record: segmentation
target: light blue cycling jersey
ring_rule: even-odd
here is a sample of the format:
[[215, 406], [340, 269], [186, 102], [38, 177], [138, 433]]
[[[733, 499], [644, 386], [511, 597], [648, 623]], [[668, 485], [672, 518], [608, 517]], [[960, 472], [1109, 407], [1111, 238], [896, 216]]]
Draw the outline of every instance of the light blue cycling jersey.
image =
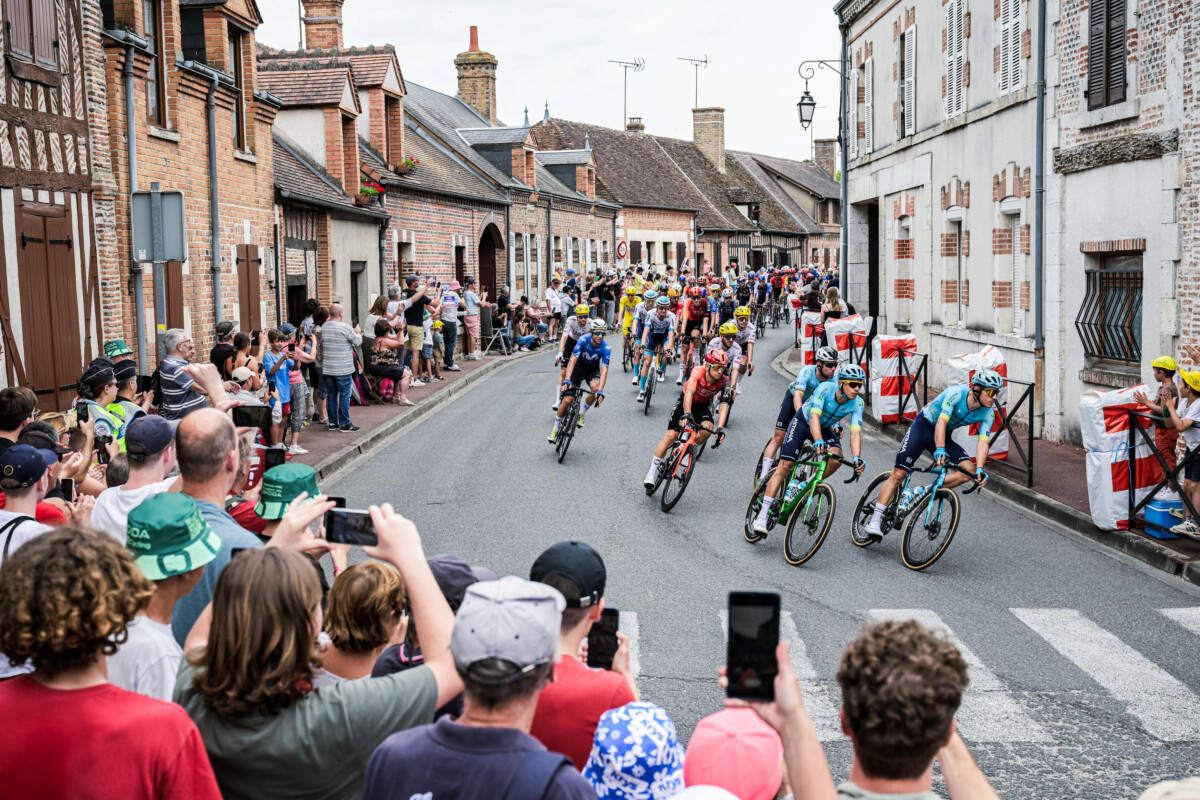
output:
[[596, 367], [602, 366], [609, 367], [611, 351], [607, 342], [602, 339], [599, 345], [593, 345], [593, 337], [589, 335], [579, 340], [576, 345], [573, 354], [577, 359], [577, 365], [584, 365]]
[[793, 395], [797, 391], [802, 391], [803, 400], [807, 401], [822, 382], [818, 374], [816, 365], [807, 365], [801, 369], [794, 380], [788, 387], [788, 392]]
[[660, 318], [656, 310], [647, 314], [644, 323], [648, 328], [651, 335], [662, 335], [674, 329], [676, 325], [677, 319], [674, 313], [668, 311], [665, 317]]
[[994, 409], [983, 406], [973, 411], [968, 409], [969, 386], [961, 385], [948, 387], [921, 411], [929, 422], [935, 424], [942, 418], [947, 419], [947, 432], [980, 422], [980, 437], [985, 440], [989, 440], [994, 416]]
[[865, 404], [861, 397], [842, 403], [838, 403], [837, 396], [839, 387], [836, 381], [830, 380], [820, 384], [809, 399], [803, 405], [801, 410], [802, 418], [806, 423], [814, 412], [819, 413], [821, 428], [829, 428], [844, 417], [850, 416], [848, 427], [851, 431], [860, 430]]

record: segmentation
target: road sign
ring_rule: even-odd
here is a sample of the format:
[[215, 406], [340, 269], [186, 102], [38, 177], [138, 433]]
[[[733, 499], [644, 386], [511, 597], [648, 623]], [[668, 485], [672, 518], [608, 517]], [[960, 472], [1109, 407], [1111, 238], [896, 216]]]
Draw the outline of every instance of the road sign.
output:
[[626, 241], [622, 240], [616, 244], [616, 255], [618, 259], [625, 259], [628, 252], [628, 246]]
[[[156, 238], [153, 220], [152, 191], [139, 191], [132, 194], [132, 216], [134, 251], [135, 260], [139, 262], [186, 261], [186, 241], [184, 233], [184, 201], [182, 191], [163, 191], [159, 193], [161, 200], [161, 234]], [[160, 242], [161, 252], [155, 252], [155, 238]]]

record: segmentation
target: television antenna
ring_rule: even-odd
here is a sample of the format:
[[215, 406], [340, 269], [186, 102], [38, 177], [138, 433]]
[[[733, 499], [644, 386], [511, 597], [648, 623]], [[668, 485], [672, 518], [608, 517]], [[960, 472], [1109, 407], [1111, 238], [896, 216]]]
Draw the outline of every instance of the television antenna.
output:
[[628, 73], [630, 69], [636, 72], [644, 71], [645, 63], [642, 58], [637, 58], [632, 61], [623, 61], [610, 59], [609, 62], [622, 66], [624, 73], [623, 106], [623, 120], [621, 129], [624, 130], [628, 121], [627, 110], [627, 83]]
[[695, 103], [693, 107], [698, 107], [698, 72], [700, 68], [707, 68], [710, 62], [706, 54], [703, 59], [699, 59], [682, 57], [678, 57], [677, 60], [685, 61], [693, 65], [695, 78]]

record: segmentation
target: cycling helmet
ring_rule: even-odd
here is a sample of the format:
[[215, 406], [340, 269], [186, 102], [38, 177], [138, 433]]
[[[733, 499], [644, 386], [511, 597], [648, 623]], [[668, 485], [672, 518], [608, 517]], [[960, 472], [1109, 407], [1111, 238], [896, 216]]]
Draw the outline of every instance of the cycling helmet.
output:
[[719, 349], [715, 349], [708, 352], [705, 357], [706, 364], [721, 366], [727, 366], [729, 362], [729, 358], [725, 351]]
[[671, 287], [668, 292], [669, 298], [678, 298], [680, 294], [680, 289], [679, 291], [678, 285]]
[[737, 324], [732, 321], [727, 321], [721, 325], [718, 331], [720, 335], [725, 336], [736, 335], [738, 332]]
[[593, 319], [591, 323], [591, 330], [592, 334], [600, 333], [602, 334], [607, 332], [607, 325], [603, 319]]
[[701, 287], [697, 286], [689, 287], [688, 292], [689, 296], [693, 298], [699, 298], [703, 296], [703, 291]]
[[671, 300], [666, 296], [660, 296], [656, 299], [655, 304], [657, 308], [669, 308], [671, 304]]
[[745, 306], [741, 306], [736, 308], [734, 312], [735, 317], [743, 318], [749, 318], [751, 315], [751, 310]]
[[975, 373], [972, 382], [972, 386], [995, 389], [1000, 390], [1003, 385], [1003, 379], [996, 371], [989, 369], [981, 369]]
[[644, 299], [648, 301], [654, 301], [658, 296], [658, 292], [653, 289], [648, 289], [644, 294]]
[[845, 381], [865, 381], [866, 377], [865, 372], [862, 367], [856, 364], [845, 364], [840, 367], [837, 374], [837, 379], [839, 383]]
[[724, 288], [721, 293], [721, 297], [724, 299], [728, 299], [733, 297], [734, 295], [733, 289], [729, 288]]
[[628, 296], [636, 296], [638, 290], [634, 286], [630, 285], [625, 288], [624, 293]]
[[574, 311], [576, 316], [589, 316], [591, 310], [589, 305], [581, 303], [575, 307]]
[[823, 346], [816, 351], [815, 358], [816, 362], [836, 363], [838, 360], [837, 352], [832, 346]]
[[677, 296], [682, 290], [682, 287], [680, 283], [676, 282], [671, 285], [670, 290], [674, 292]]

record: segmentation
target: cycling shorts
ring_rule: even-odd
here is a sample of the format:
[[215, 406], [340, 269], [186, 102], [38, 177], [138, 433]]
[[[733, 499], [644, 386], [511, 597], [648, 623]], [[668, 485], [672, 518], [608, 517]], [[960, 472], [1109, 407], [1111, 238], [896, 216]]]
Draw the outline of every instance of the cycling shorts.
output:
[[[933, 454], [936, 448], [935, 437], [935, 426], [922, 414], [918, 413], [902, 441], [895, 463], [895, 467], [911, 472], [916, 462], [923, 453]], [[947, 435], [945, 447], [949, 463], [958, 464], [972, 459], [962, 447]]]
[[685, 324], [685, 337], [700, 336], [702, 332], [704, 324], [704, 320], [696, 320], [688, 319]]
[[563, 352], [562, 368], [565, 368], [569, 362], [573, 354], [578, 341], [577, 339], [568, 336], [566, 342]]
[[[693, 410], [692, 415], [697, 428], [704, 422], [713, 423], [712, 410], [710, 404], [693, 403]], [[668, 431], [682, 432], [681, 420], [684, 413], [683, 398], [681, 394], [674, 407], [668, 425]]]
[[590, 383], [600, 378], [600, 367], [596, 364], [585, 364], [578, 361], [575, 368], [572, 372], [568, 379], [571, 385], [563, 390], [563, 397], [573, 397], [576, 393], [578, 387], [586, 384], [590, 390]]
[[647, 347], [652, 351], [660, 346], [665, 347], [671, 331], [665, 331], [659, 332], [651, 331], [647, 339]]
[[[812, 441], [811, 427], [808, 420], [804, 418], [802, 414], [795, 414], [789, 424], [785, 438], [780, 451], [780, 458], [795, 462], [804, 444]], [[841, 449], [840, 437], [830, 428], [823, 427], [821, 433], [827, 447]]]
[[794, 406], [794, 396], [792, 392], [786, 392], [780, 407], [775, 424], [775, 429], [779, 431], [786, 431], [792, 419], [796, 414], [796, 410]]

